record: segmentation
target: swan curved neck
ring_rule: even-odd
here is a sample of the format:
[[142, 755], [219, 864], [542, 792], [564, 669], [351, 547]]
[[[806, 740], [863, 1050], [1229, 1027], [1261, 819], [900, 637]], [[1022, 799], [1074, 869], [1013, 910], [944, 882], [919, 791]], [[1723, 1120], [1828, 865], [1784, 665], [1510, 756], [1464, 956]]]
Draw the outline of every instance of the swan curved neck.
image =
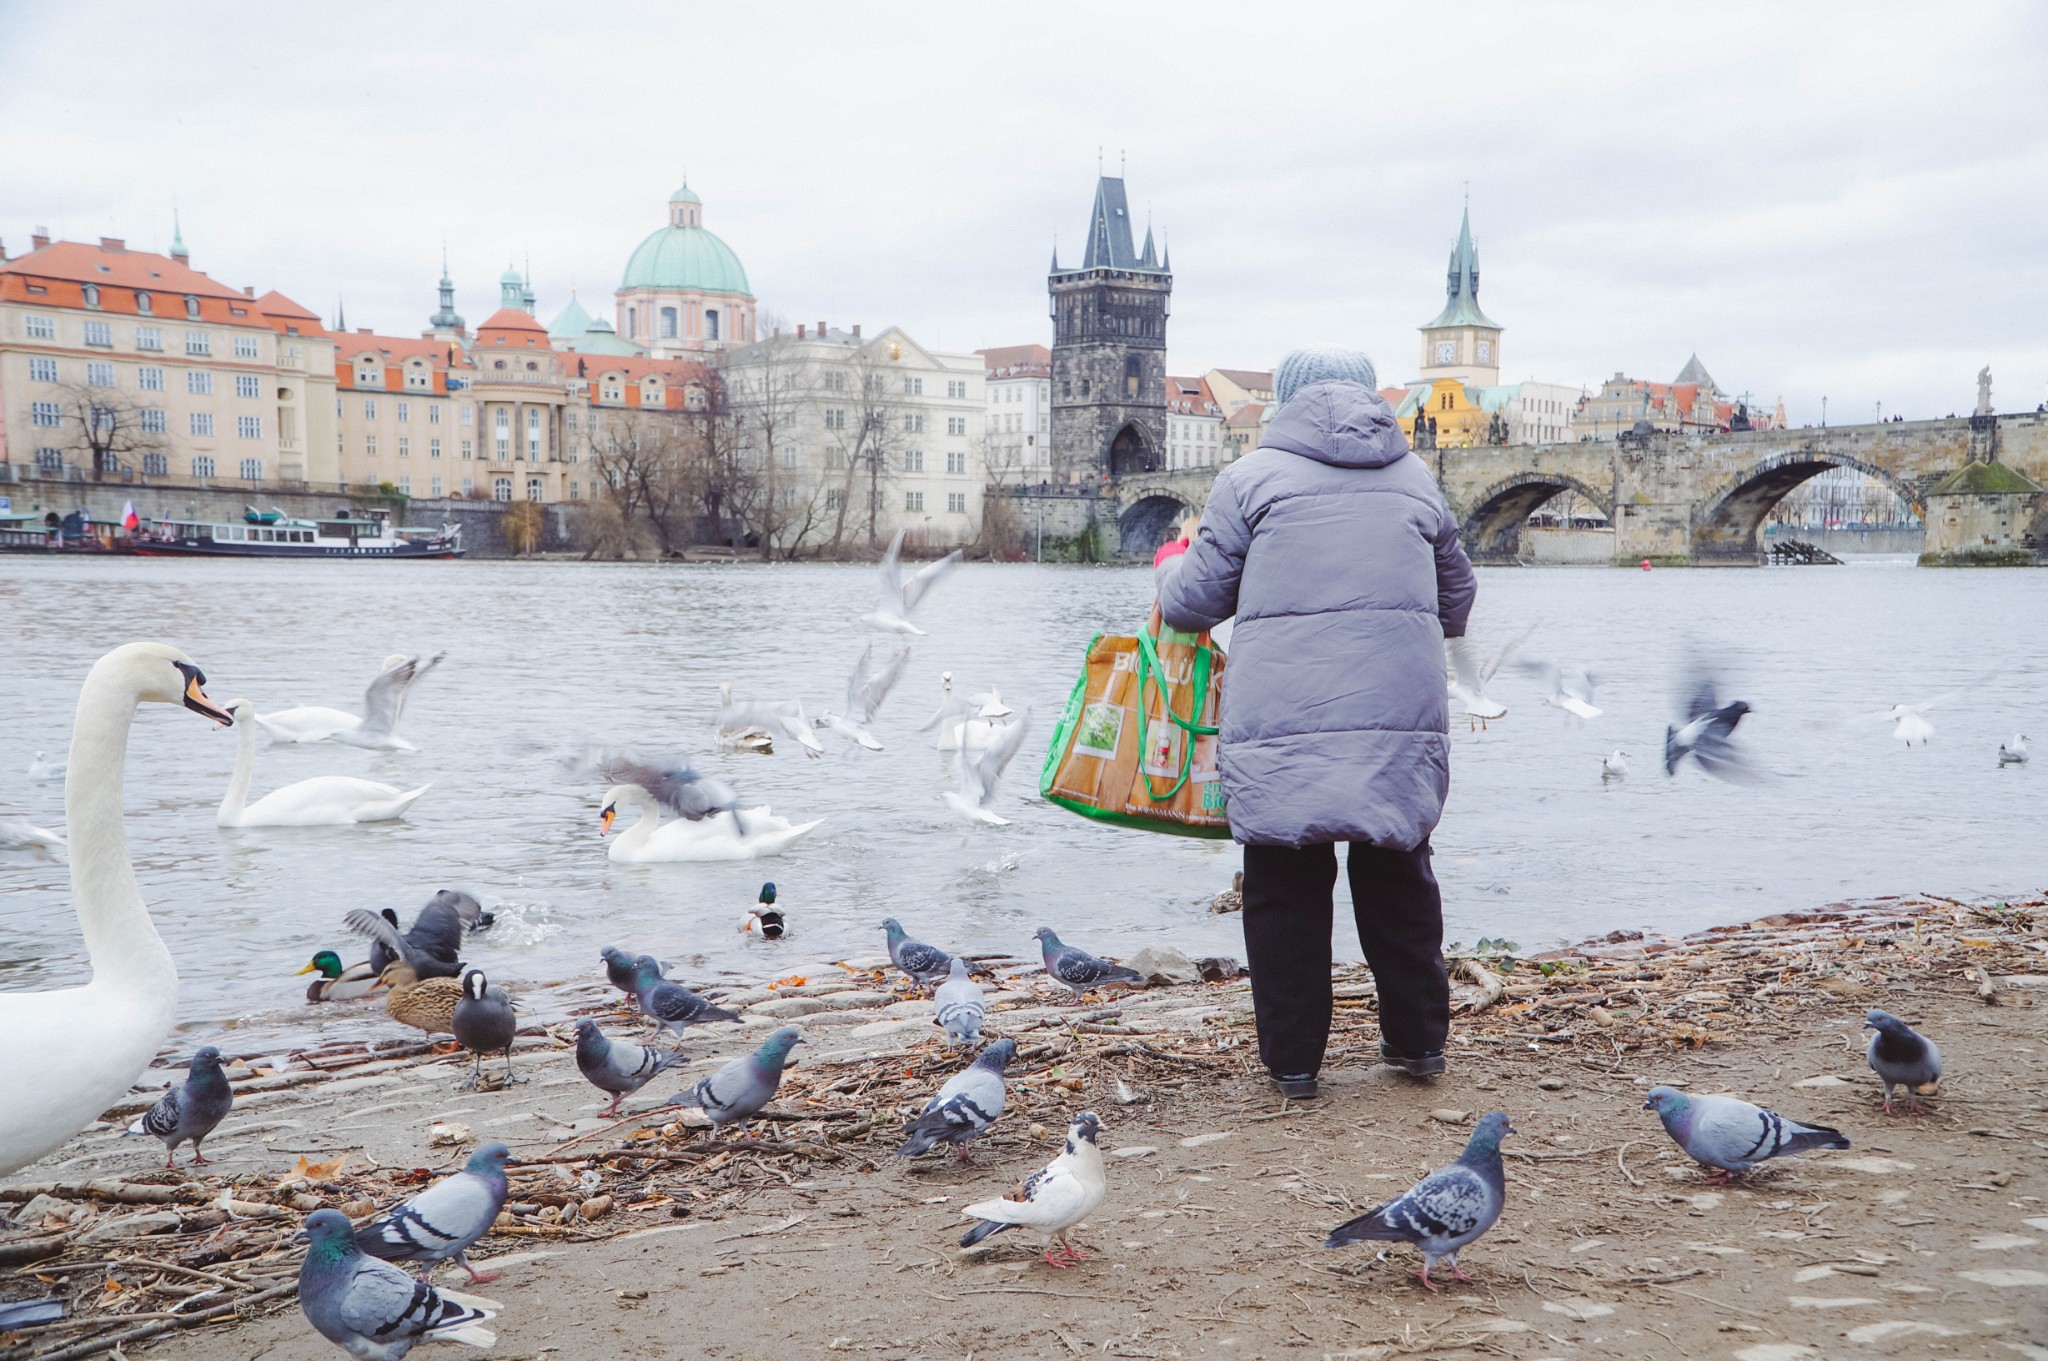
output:
[[168, 978], [175, 988], [174, 964], [149, 915], [134, 874], [126, 842], [122, 800], [127, 742], [137, 702], [133, 687], [97, 666], [82, 688], [74, 720], [65, 795], [73, 901], [96, 980], [131, 982]]
[[236, 761], [230, 783], [217, 812], [217, 822], [227, 824], [238, 820], [245, 810], [248, 790], [252, 777], [255, 746], [254, 711], [245, 706], [237, 713], [238, 745]]
[[650, 839], [662, 819], [660, 807], [650, 795], [643, 791], [635, 791], [631, 800], [640, 813], [638, 820], [621, 836], [619, 845], [627, 851], [636, 851]]

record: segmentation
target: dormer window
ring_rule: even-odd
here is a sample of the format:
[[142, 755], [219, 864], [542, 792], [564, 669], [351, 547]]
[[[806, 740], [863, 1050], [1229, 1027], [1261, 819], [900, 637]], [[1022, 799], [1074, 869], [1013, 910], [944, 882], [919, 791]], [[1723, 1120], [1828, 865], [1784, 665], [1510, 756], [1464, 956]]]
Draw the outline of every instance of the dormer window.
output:
[[100, 291], [97, 285], [88, 284], [83, 286], [83, 298], [86, 306], [96, 308], [100, 305]]
[[196, 318], [200, 316], [200, 306], [199, 299], [195, 296], [187, 295], [184, 300], [186, 313], [189, 318]]
[[152, 312], [153, 304], [151, 295], [145, 291], [137, 291], [136, 296], [136, 306], [139, 313], [148, 314]]

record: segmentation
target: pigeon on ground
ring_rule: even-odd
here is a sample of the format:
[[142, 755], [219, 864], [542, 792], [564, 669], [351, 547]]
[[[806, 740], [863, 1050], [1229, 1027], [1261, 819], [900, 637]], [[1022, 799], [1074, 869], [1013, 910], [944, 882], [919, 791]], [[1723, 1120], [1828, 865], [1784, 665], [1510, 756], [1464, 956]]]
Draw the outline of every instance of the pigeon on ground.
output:
[[510, 999], [503, 989], [490, 987], [482, 970], [470, 969], [462, 976], [463, 996], [453, 1012], [453, 1032], [458, 1043], [473, 1054], [475, 1061], [471, 1079], [462, 1086], [462, 1090], [474, 1089], [480, 1083], [482, 1058], [487, 1054], [503, 1053], [505, 1064], [505, 1083], [523, 1082], [513, 1076], [510, 1056], [518, 1028], [518, 1020]]
[[1049, 976], [1068, 987], [1075, 995], [1077, 1001], [1091, 989], [1143, 988], [1148, 984], [1145, 976], [1132, 969], [1105, 961], [1075, 947], [1065, 945], [1050, 927], [1041, 927], [1033, 934], [1041, 943], [1044, 966]]
[[741, 1018], [732, 1012], [722, 1009], [689, 989], [663, 980], [657, 963], [649, 956], [642, 955], [636, 962], [636, 998], [643, 1015], [655, 1023], [657, 1035], [661, 1029], [673, 1030], [679, 1044], [688, 1025], [722, 1021], [739, 1024]]
[[469, 1158], [463, 1170], [437, 1182], [354, 1231], [354, 1243], [362, 1252], [383, 1260], [421, 1263], [421, 1281], [428, 1281], [436, 1264], [451, 1258], [468, 1273], [472, 1283], [488, 1283], [497, 1273], [477, 1270], [468, 1263], [465, 1251], [490, 1231], [507, 1198], [509, 1187], [505, 1167], [513, 1161], [505, 1144], [493, 1143], [480, 1146]]
[[748, 910], [741, 927], [741, 935], [759, 934], [765, 940], [780, 940], [787, 934], [786, 914], [777, 904], [778, 891], [772, 881], [763, 884], [756, 904]]
[[607, 1037], [594, 1019], [582, 1018], [576, 1024], [576, 1063], [583, 1076], [599, 1089], [612, 1095], [612, 1101], [598, 1113], [605, 1118], [617, 1117], [624, 1097], [636, 1093], [656, 1076], [682, 1060], [681, 1051], [640, 1045]]
[[496, 1336], [481, 1325], [496, 1316], [492, 1310], [460, 1304], [439, 1294], [430, 1284], [361, 1252], [347, 1216], [337, 1209], [321, 1209], [308, 1216], [298, 1238], [311, 1244], [300, 1269], [298, 1299], [305, 1317], [321, 1335], [363, 1361], [399, 1361], [421, 1340], [456, 1341], [479, 1347], [493, 1346]]
[[[637, 998], [638, 957], [613, 946], [606, 946], [601, 952], [608, 981], [630, 998]], [[660, 972], [658, 964], [655, 971], [658, 978]]]
[[1068, 1267], [1093, 1255], [1070, 1243], [1067, 1232], [1101, 1205], [1107, 1194], [1103, 1163], [1097, 1142], [1102, 1124], [1093, 1112], [1082, 1112], [1070, 1125], [1062, 1153], [1003, 1198], [967, 1206], [964, 1217], [980, 1221], [960, 1239], [960, 1247], [972, 1247], [994, 1234], [1019, 1225], [1038, 1230], [1047, 1243], [1044, 1261], [1052, 1267]]
[[1703, 672], [1694, 676], [1682, 701], [1682, 722], [1668, 725], [1663, 755], [1667, 775], [1673, 775], [1689, 755], [1706, 775], [1734, 782], [1756, 778], [1745, 754], [1731, 740], [1737, 724], [1752, 710], [1745, 700], [1718, 703], [1716, 682]]
[[39, 1299], [12, 1301], [0, 1305], [0, 1333], [60, 1320], [65, 1316], [67, 1301], [59, 1296]]
[[715, 1141], [726, 1124], [737, 1122], [744, 1132], [745, 1122], [769, 1103], [779, 1086], [790, 1048], [803, 1041], [794, 1027], [777, 1028], [756, 1051], [725, 1064], [687, 1092], [676, 1095], [667, 1104], [700, 1107], [711, 1122]]
[[1865, 1027], [1874, 1031], [1867, 1049], [1868, 1064], [1881, 1079], [1884, 1089], [1883, 1111], [1892, 1114], [1892, 1093], [1895, 1086], [1909, 1089], [1908, 1103], [1916, 1113], [1924, 1108], [1917, 1095], [1931, 1095], [1942, 1074], [1941, 1054], [1935, 1043], [1915, 1031], [1903, 1021], [1882, 1010], [1872, 1009], [1866, 1012]]
[[947, 1081], [919, 1115], [904, 1126], [905, 1142], [895, 1151], [898, 1157], [915, 1158], [943, 1142], [952, 1144], [960, 1161], [971, 1161], [970, 1144], [1002, 1114], [1005, 1103], [1005, 1069], [1016, 1052], [1015, 1042], [1005, 1038], [992, 1044], [967, 1068]]
[[1434, 1172], [1396, 1198], [1336, 1227], [1324, 1241], [1328, 1249], [1363, 1240], [1414, 1242], [1423, 1252], [1423, 1264], [1416, 1274], [1427, 1289], [1440, 1290], [1428, 1274], [1440, 1261], [1449, 1263], [1455, 1280], [1470, 1281], [1458, 1266], [1458, 1252], [1484, 1234], [1498, 1220], [1504, 1205], [1504, 1177], [1500, 1147], [1501, 1136], [1516, 1132], [1502, 1111], [1482, 1116], [1458, 1160]]
[[967, 962], [957, 958], [951, 960], [948, 981], [938, 987], [933, 996], [936, 1022], [945, 1029], [951, 1044], [970, 1046], [978, 1044], [986, 1009], [985, 998], [981, 987], [970, 978]]
[[937, 984], [949, 975], [952, 960], [949, 955], [933, 946], [908, 938], [897, 920], [893, 917], [884, 919], [880, 924], [887, 934], [887, 948], [891, 961], [915, 983], [926, 986]]
[[191, 1141], [194, 1164], [208, 1164], [201, 1150], [201, 1142], [219, 1124], [232, 1106], [232, 1089], [222, 1068], [220, 1050], [208, 1045], [194, 1054], [186, 1080], [170, 1090], [126, 1129], [122, 1137], [147, 1134], [162, 1139], [166, 1148], [166, 1168], [175, 1167], [175, 1149], [180, 1142]]
[[1628, 771], [1628, 758], [1630, 754], [1624, 749], [1616, 749], [1602, 759], [1601, 779], [1604, 783], [1626, 779]]
[[2002, 743], [1999, 750], [1999, 764], [2001, 768], [2007, 765], [2022, 765], [2028, 762], [2030, 755], [2027, 745], [2028, 739], [2025, 734], [2017, 734], [2008, 742]]
[[1720, 1096], [1688, 1096], [1668, 1086], [1656, 1086], [1649, 1091], [1643, 1108], [1656, 1111], [1666, 1131], [1687, 1155], [1704, 1166], [1717, 1170], [1706, 1183], [1717, 1186], [1769, 1159], [1819, 1148], [1848, 1149], [1851, 1142], [1834, 1128], [1799, 1123], [1737, 1098]]
[[892, 538], [879, 567], [878, 576], [879, 602], [876, 610], [861, 617], [861, 622], [883, 632], [926, 637], [926, 631], [909, 622], [909, 615], [935, 582], [964, 559], [964, 550], [956, 550], [905, 577], [899, 560], [906, 532], [899, 529]]

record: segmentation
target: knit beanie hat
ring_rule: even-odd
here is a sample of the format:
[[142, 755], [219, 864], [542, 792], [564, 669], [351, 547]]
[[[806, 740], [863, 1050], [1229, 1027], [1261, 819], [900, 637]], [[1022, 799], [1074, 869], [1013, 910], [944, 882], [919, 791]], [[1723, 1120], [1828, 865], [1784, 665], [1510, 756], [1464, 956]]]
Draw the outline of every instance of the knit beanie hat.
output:
[[1275, 373], [1275, 396], [1283, 406], [1303, 387], [1322, 381], [1339, 381], [1359, 384], [1369, 389], [1377, 389], [1376, 369], [1370, 358], [1362, 351], [1334, 346], [1313, 346], [1295, 349], [1281, 361]]

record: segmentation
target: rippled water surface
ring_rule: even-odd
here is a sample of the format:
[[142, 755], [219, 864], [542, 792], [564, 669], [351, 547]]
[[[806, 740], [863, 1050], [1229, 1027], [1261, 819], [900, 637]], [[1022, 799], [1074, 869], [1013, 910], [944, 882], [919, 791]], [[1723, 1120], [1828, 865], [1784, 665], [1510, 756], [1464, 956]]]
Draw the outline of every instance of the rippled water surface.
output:
[[[867, 635], [854, 620], [872, 605], [872, 573], [858, 567], [445, 563], [87, 562], [0, 558], [9, 719], [0, 728], [0, 816], [59, 825], [62, 786], [26, 781], [31, 752], [65, 750], [79, 682], [99, 653], [136, 638], [174, 642], [200, 661], [216, 699], [354, 707], [385, 653], [448, 651], [447, 662], [416, 689], [404, 729], [421, 750], [398, 755], [260, 741], [252, 793], [325, 772], [434, 785], [403, 823], [361, 828], [220, 830], [212, 817], [235, 760], [235, 738], [180, 710], [146, 706], [129, 740], [128, 832], [142, 887], [183, 974], [183, 1022], [301, 1036], [315, 1023], [390, 1031], [374, 1014], [305, 1008], [295, 970], [323, 945], [362, 955], [338, 925], [350, 907], [413, 909], [441, 885], [467, 886], [502, 916], [468, 953], [494, 976], [528, 989], [591, 972], [598, 947], [613, 942], [754, 977], [879, 948], [881, 915], [949, 947], [1029, 953], [1038, 924], [1109, 954], [1157, 941], [1241, 955], [1236, 919], [1205, 911], [1237, 865], [1234, 847], [1100, 827], [1035, 799], [1037, 763], [1090, 635], [1144, 618], [1151, 574], [1131, 569], [972, 565], [928, 596], [910, 669], [876, 725], [888, 751], [873, 755], [828, 736], [825, 760], [714, 754], [708, 724], [721, 678], [745, 697], [801, 697], [813, 712], [834, 705]], [[2048, 750], [2048, 572], [1920, 571], [1888, 559], [1835, 568], [1746, 571], [1483, 570], [1474, 630], [1482, 644], [1539, 621], [1525, 653], [1581, 662], [1596, 674], [1604, 717], [1583, 724], [1542, 705], [1533, 679], [1504, 675], [1495, 688], [1512, 712], [1485, 732], [1454, 731], [1453, 797], [1435, 843], [1453, 939], [1505, 934], [1527, 945], [1626, 927], [1681, 929], [1864, 894], [2012, 892], [2048, 881], [2048, 761], [1999, 770], [1997, 744], [2022, 729]], [[691, 755], [779, 813], [826, 822], [784, 855], [759, 862], [636, 866], [608, 862], [597, 824], [597, 786], [566, 781], [549, 753], [585, 740]], [[932, 712], [946, 667], [970, 690], [993, 682], [1035, 725], [997, 803], [1014, 826], [966, 831], [939, 799], [946, 766], [916, 726]], [[1756, 709], [1742, 730], [1778, 778], [1750, 788], [1662, 775], [1658, 758], [1675, 664], [1697, 645]], [[64, 864], [0, 853], [0, 986], [29, 989], [83, 981], [84, 962]], [[1932, 712], [1934, 743], [1907, 752], [1860, 714], [1960, 687], [1969, 692]], [[764, 877], [777, 882], [797, 935], [778, 947], [743, 940], [737, 924]], [[1634, 753], [1631, 778], [1603, 788], [1599, 757], [1616, 746]]]

